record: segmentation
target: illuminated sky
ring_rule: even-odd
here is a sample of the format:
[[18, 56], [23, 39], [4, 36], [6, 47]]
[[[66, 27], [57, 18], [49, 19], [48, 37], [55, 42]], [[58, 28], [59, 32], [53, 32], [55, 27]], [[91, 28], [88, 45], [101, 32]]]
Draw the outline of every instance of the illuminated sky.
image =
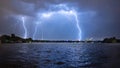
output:
[[114, 37], [112, 36], [118, 37], [120, 38], [120, 14], [120, 10], [119, 5], [120, 7], [120, 1], [118, 0], [1, 0], [0, 3], [0, 34], [9, 34], [13, 33], [17, 35], [25, 38], [30, 37], [34, 39], [46, 39], [57, 40], [55, 39], [62, 40], [62, 39], [69, 40], [83, 40], [92, 38], [93, 39], [101, 39], [105, 37]]

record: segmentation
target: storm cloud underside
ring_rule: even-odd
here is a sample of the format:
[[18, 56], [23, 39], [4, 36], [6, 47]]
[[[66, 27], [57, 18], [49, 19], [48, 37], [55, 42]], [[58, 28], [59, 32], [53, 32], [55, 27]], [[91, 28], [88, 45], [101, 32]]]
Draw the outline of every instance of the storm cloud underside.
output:
[[[34, 27], [36, 27], [35, 23], [37, 22], [41, 22], [40, 18], [37, 17], [38, 13], [40, 13], [58, 11], [62, 9], [68, 11], [67, 9], [62, 7], [62, 8], [56, 6], [56, 5], [63, 4], [67, 6], [68, 6], [68, 8], [76, 10], [78, 13], [79, 25], [82, 30], [82, 40], [91, 38], [96, 39], [100, 39], [106, 37], [111, 37], [113, 36], [120, 37], [120, 31], [117, 29], [120, 29], [119, 24], [120, 26], [120, 10], [119, 5], [120, 7], [120, 1], [118, 0], [97, 0], [78, 0], [80, 1], [73, 0], [67, 1], [69, 0], [64, 1], [66, 0], [1, 0], [0, 5], [0, 34], [9, 34], [14, 33], [19, 36], [24, 37], [24, 33], [23, 24], [21, 18], [21, 17], [25, 17], [25, 20], [26, 30], [28, 30], [28, 37], [33, 37], [34, 33], [33, 33], [36, 28]], [[71, 32], [70, 30], [74, 29], [75, 31], [74, 33], [69, 36], [65, 38], [65, 34], [61, 35], [61, 31], [55, 34], [61, 36], [59, 37], [64, 37], [64, 39], [74, 39], [72, 40], [78, 39], [78, 31], [76, 27], [69, 23], [70, 24], [66, 24], [70, 27], [64, 27], [65, 31], [70, 34]], [[54, 22], [58, 22], [53, 18], [49, 19], [51, 20], [45, 20], [46, 24], [44, 22], [43, 26], [40, 23], [37, 27], [38, 29], [35, 36], [38, 38], [36, 39], [41, 39], [42, 32], [39, 30], [44, 30], [40, 28], [43, 27], [44, 27], [45, 31], [51, 27], [48, 26], [49, 23]], [[56, 24], [59, 29], [62, 23], [52, 23], [51, 28], [52, 26], [54, 30], [56, 27], [55, 26]], [[50, 37], [51, 36], [49, 33], [52, 33], [52, 27], [50, 32], [48, 31], [49, 36], [47, 34], [45, 35], [49, 37], [47, 39], [55, 39], [58, 37]], [[71, 23], [75, 22], [75, 19], [72, 18], [72, 15], [71, 17], [72, 21], [70, 21], [67, 19], [64, 24], [68, 22], [73, 22]], [[62, 15], [59, 15], [61, 16], [56, 18], [56, 19], [59, 18], [61, 19]], [[63, 21], [67, 17], [62, 17], [64, 18]], [[72, 29], [69, 28], [73, 27], [72, 28]], [[57, 29], [55, 30], [56, 32], [57, 30]], [[60, 26], [57, 25], [59, 24]], [[59, 38], [61, 39], [63, 38]]]

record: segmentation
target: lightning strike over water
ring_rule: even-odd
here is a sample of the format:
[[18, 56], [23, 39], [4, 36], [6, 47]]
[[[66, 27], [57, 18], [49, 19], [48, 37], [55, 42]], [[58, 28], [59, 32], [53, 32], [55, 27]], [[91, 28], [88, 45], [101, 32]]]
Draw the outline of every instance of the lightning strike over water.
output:
[[[43, 35], [44, 37], [43, 30], [44, 32], [43, 28], [42, 23], [45, 23], [44, 20], [48, 20], [52, 18], [56, 15], [58, 14], [64, 16], [68, 18], [71, 18], [72, 20], [72, 17], [75, 22], [74, 24], [77, 25], [75, 27], [77, 28], [78, 34], [77, 32], [78, 38], [77, 36], [76, 40], [81, 40], [81, 35], [82, 37], [81, 30], [79, 23], [80, 23], [78, 17], [79, 19], [78, 14], [78, 13], [74, 8], [72, 9], [69, 8], [65, 5], [62, 4], [55, 7], [56, 8], [60, 9], [56, 11], [57, 10], [53, 11], [43, 12], [38, 12], [36, 17], [38, 21], [32, 22], [34, 23], [33, 27], [34, 25], [34, 31], [32, 37], [34, 40], [38, 40], [36, 39], [41, 40], [39, 39], [43, 40], [44, 39]], [[24, 30], [24, 38], [28, 38], [28, 30], [26, 25], [25, 18], [23, 15], [21, 18], [22, 22], [22, 26]], [[41, 32], [41, 35], [40, 33], [41, 37], [42, 38], [37, 38], [37, 34], [40, 34], [36, 32], [40, 32], [38, 30], [39, 26], [41, 29], [40, 28]], [[53, 37], [54, 39], [54, 36]]]
[[35, 41], [35, 36], [38, 30], [38, 26], [42, 23], [40, 22], [36, 22], [35, 26], [35, 30], [33, 34], [33, 38]]
[[79, 31], [79, 39], [78, 39], [80, 42], [81, 38], [81, 29], [79, 25], [79, 22], [77, 14], [74, 14], [76, 20], [76, 24]]
[[[69, 16], [74, 16], [75, 19], [75, 23], [78, 30], [78, 34], [80, 35], [78, 36], [78, 40], [81, 40], [81, 29], [79, 25], [79, 19], [78, 18], [77, 12], [75, 10], [69, 10], [69, 11], [67, 10], [52, 11], [52, 12], [42, 13], [40, 16], [42, 16], [42, 18], [51, 18], [51, 16], [53, 16], [54, 14], [62, 14], [62, 15], [66, 15], [68, 18]], [[42, 22], [43, 23], [43, 22]], [[43, 34], [42, 35], [43, 35]], [[43, 36], [42, 37], [43, 37]]]
[[34, 30], [33, 38], [35, 41], [35, 36], [37, 32], [38, 24], [36, 22], [35, 32]]
[[27, 32], [28, 34], [27, 29], [27, 27], [25, 25], [25, 17], [20, 18], [22, 19], [22, 22], [24, 30], [24, 38], [27, 38]]

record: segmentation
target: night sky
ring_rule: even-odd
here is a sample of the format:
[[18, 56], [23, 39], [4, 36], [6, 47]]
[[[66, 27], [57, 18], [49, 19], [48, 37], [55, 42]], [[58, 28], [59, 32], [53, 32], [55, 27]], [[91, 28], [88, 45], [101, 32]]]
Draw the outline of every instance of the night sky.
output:
[[[30, 37], [34, 39], [41, 39], [60, 40], [78, 40], [93, 39], [95, 40], [102, 39], [105, 37], [112, 37], [114, 36], [120, 38], [120, 0], [0, 0], [0, 35], [7, 34], [11, 34], [13, 33], [17, 35], [18, 36], [23, 37], [25, 38]], [[76, 19], [80, 20], [79, 21], [78, 24]], [[70, 13], [71, 11], [71, 15]], [[78, 27], [79, 25], [79, 29]]]

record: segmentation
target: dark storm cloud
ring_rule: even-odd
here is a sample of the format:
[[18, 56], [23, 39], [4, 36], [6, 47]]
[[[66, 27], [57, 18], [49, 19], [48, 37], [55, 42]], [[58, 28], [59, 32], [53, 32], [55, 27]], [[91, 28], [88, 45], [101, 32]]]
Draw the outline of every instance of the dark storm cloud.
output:
[[60, 3], [72, 4], [69, 6], [75, 6], [76, 8], [76, 5], [78, 9], [82, 11], [85, 10], [89, 10], [104, 11], [108, 11], [112, 13], [113, 12], [118, 12], [120, 11], [119, 7], [119, 3], [120, 1], [118, 0], [78, 0], [80, 1], [76, 0], [1, 0], [0, 5], [0, 9], [5, 11], [9, 11], [10, 13], [10, 11], [14, 13], [21, 13], [26, 14], [24, 13], [28, 14], [28, 13], [30, 14], [35, 12], [35, 10], [37, 10], [41, 8], [46, 9], [44, 8], [48, 8], [51, 4], [62, 4]]
[[0, 0], [0, 33], [9, 33], [11, 32], [18, 33], [14, 31], [11, 29], [16, 29], [13, 27], [9, 27], [9, 25], [16, 23], [15, 19], [12, 17], [8, 19], [5, 17], [8, 17], [10, 15], [22, 15], [35, 17], [33, 16], [37, 14], [35, 13], [44, 10], [48, 10], [52, 9], [50, 7], [51, 5], [62, 4], [66, 4], [70, 7], [73, 7], [77, 9], [78, 11], [79, 12], [94, 11], [96, 12], [96, 16], [92, 18], [87, 17], [87, 15], [86, 14], [82, 20], [80, 25], [82, 29], [83, 33], [83, 37], [85, 38], [89, 38], [93, 37], [97, 39], [98, 38], [109, 36], [115, 36], [120, 37], [120, 31], [117, 29], [120, 29], [119, 24], [120, 26], [120, 7], [119, 9], [120, 4], [120, 0]]
[[32, 15], [34, 12], [34, 7], [35, 9], [34, 5], [29, 3], [18, 0], [1, 0], [0, 5], [0, 11], [2, 12], [6, 12], [4, 14], [8, 13], [11, 14], [19, 14], [28, 15]]

